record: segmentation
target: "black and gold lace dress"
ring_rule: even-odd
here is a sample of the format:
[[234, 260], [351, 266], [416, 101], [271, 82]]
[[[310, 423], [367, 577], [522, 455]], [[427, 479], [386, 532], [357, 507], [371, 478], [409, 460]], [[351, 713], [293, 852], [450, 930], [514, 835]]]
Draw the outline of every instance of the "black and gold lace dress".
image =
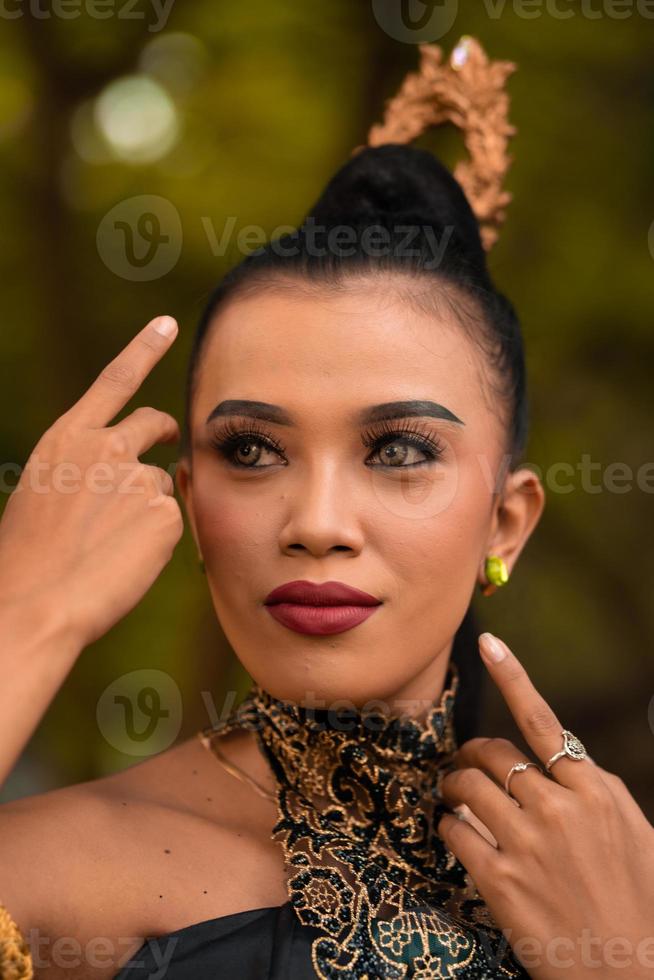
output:
[[[254, 731], [277, 781], [278, 818], [271, 835], [283, 847], [289, 898], [283, 906], [252, 910], [194, 925], [159, 940], [174, 938], [180, 943], [165, 972], [168, 980], [213, 977], [228, 980], [352, 980], [457, 978], [461, 980], [494, 980], [529, 976], [517, 962], [466, 870], [444, 844], [434, 828], [446, 808], [439, 794], [441, 780], [454, 766], [453, 710], [459, 677], [455, 664], [450, 663], [442, 695], [423, 720], [385, 713], [381, 709], [307, 708], [274, 698], [255, 684], [244, 702], [223, 721], [197, 733], [209, 751], [223, 735], [239, 726]], [[142, 969], [124, 968], [119, 980], [154, 975], [156, 960], [148, 957], [147, 944], [137, 955]]]
[[[113, 980], [144, 980], [163, 976], [168, 980], [379, 980], [455, 978], [459, 980], [502, 980], [529, 977], [516, 959], [466, 870], [444, 844], [434, 828], [446, 809], [439, 792], [443, 776], [454, 767], [453, 711], [459, 678], [455, 664], [450, 663], [442, 694], [422, 720], [384, 713], [381, 709], [311, 709], [274, 698], [255, 684], [243, 703], [221, 722], [197, 733], [210, 752], [221, 737], [238, 726], [254, 731], [276, 779], [278, 818], [271, 835], [283, 848], [289, 898], [282, 906], [253, 909], [200, 922], [163, 936], [149, 938]], [[6, 976], [29, 977], [31, 973], [11, 972]]]

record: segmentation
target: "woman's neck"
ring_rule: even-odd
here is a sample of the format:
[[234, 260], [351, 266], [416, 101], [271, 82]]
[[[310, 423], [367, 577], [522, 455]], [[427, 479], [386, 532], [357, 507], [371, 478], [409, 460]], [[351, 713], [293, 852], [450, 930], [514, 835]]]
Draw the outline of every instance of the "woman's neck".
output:
[[446, 648], [429, 662], [421, 672], [411, 678], [387, 700], [387, 710], [390, 715], [407, 715], [418, 721], [423, 720], [442, 694], [450, 660], [452, 645], [451, 641]]
[[[442, 652], [432, 659], [420, 673], [411, 678], [399, 689], [386, 699], [373, 699], [373, 703], [380, 708], [382, 714], [410, 718], [419, 723], [423, 722], [429, 712], [442, 696], [450, 662], [451, 642]], [[221, 754], [230, 762], [274, 796], [276, 788], [276, 781], [268, 761], [254, 732], [243, 728], [232, 732], [221, 740]]]

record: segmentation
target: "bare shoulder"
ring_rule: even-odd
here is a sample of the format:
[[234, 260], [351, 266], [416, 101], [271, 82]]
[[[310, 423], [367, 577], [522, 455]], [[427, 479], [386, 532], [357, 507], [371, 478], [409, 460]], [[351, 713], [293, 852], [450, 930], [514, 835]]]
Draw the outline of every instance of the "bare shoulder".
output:
[[[161, 753], [108, 776], [0, 805], [0, 898], [29, 942], [37, 936], [44, 967], [37, 975], [46, 978], [112, 978], [122, 964], [143, 942], [146, 936], [159, 935], [242, 908], [257, 907], [257, 895], [247, 891], [247, 881], [257, 881], [256, 867], [267, 847], [248, 826], [248, 807], [252, 802], [195, 735]], [[98, 966], [89, 964], [89, 950], [100, 950]], [[242, 880], [246, 891], [224, 887]], [[238, 877], [244, 861], [246, 875]], [[80, 960], [78, 973], [73, 960]]]

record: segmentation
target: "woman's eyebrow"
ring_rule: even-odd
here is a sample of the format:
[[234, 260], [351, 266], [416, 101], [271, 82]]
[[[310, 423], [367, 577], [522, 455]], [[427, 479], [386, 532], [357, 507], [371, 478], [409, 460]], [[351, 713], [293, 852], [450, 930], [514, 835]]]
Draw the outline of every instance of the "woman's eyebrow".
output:
[[[444, 406], [430, 400], [411, 400], [390, 402], [368, 407], [356, 415], [354, 421], [362, 425], [388, 420], [415, 417], [434, 417], [464, 425], [465, 423]], [[280, 406], [260, 401], [237, 399], [221, 401], [211, 412], [206, 420], [207, 424], [216, 417], [233, 416], [249, 417], [265, 420], [276, 424], [290, 426], [294, 424], [291, 415]]]
[[464, 425], [465, 423], [444, 406], [430, 400], [414, 400], [410, 401], [400, 401], [390, 402], [370, 407], [361, 412], [358, 419], [361, 424], [368, 424], [381, 421], [403, 418], [428, 416], [443, 419]]
[[231, 399], [220, 402], [211, 412], [207, 418], [206, 423], [217, 417], [230, 416], [252, 417], [283, 425], [293, 426], [292, 416], [279, 406], [260, 401], [237, 399]]

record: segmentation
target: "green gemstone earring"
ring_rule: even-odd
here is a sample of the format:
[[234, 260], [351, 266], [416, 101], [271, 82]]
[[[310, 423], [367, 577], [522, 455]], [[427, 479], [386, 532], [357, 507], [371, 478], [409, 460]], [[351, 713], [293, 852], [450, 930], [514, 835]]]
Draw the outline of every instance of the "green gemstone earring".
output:
[[484, 571], [488, 584], [482, 588], [482, 595], [491, 595], [495, 590], [495, 588], [505, 585], [509, 578], [509, 573], [505, 560], [499, 556], [494, 555], [490, 555], [485, 558]]

